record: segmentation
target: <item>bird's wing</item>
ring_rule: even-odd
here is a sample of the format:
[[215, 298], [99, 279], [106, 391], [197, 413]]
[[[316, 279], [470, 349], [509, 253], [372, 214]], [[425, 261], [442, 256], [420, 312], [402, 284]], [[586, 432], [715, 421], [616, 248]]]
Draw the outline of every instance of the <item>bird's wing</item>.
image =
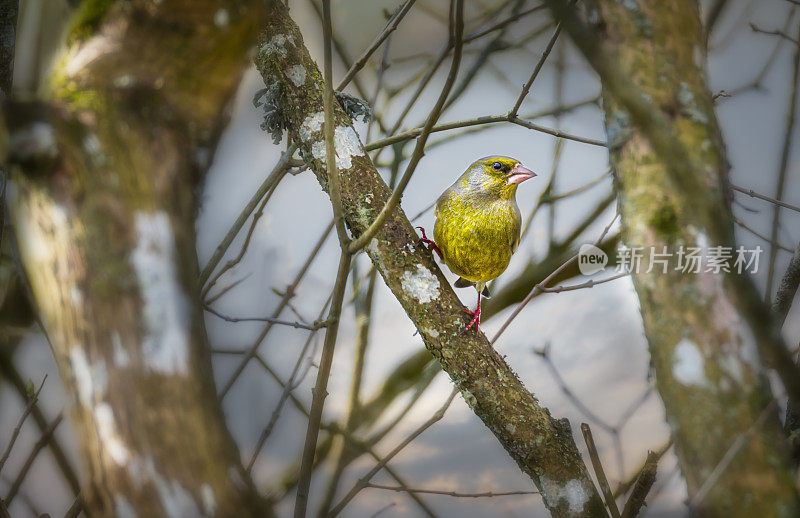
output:
[[460, 277], [455, 281], [454, 286], [458, 288], [462, 288], [472, 286], [476, 285], [475, 284], [475, 283], [466, 279], [462, 278], [464, 277]]
[[514, 214], [513, 223], [510, 227], [511, 236], [510, 244], [511, 242], [511, 254], [515, 253], [519, 245], [521, 233], [521, 215], [518, 208], [515, 204], [514, 209]]

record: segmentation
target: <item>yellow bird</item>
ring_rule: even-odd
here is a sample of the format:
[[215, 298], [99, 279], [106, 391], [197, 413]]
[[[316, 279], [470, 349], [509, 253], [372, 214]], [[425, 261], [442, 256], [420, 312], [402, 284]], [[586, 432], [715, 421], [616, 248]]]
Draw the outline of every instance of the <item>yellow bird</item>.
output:
[[456, 287], [474, 286], [478, 292], [478, 302], [475, 311], [467, 311], [472, 317], [464, 332], [474, 325], [479, 331], [482, 295], [490, 296], [486, 284], [504, 272], [519, 244], [521, 227], [521, 217], [515, 196], [517, 187], [521, 182], [537, 176], [515, 159], [503, 156], [488, 156], [475, 161], [438, 199], [435, 210], [434, 240], [429, 240], [421, 226], [422, 236], [420, 242], [437, 252], [442, 260], [452, 272], [460, 277], [455, 283]]

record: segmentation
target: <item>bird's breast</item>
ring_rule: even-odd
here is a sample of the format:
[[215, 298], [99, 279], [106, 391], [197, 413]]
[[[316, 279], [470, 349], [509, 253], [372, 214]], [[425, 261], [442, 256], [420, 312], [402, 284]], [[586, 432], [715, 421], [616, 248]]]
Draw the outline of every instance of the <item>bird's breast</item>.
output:
[[446, 192], [437, 205], [437, 218], [434, 230], [434, 239], [444, 255], [444, 261], [453, 272], [473, 282], [487, 282], [499, 276], [507, 267], [519, 238], [521, 220], [518, 208], [513, 200], [475, 200], [457, 193]]

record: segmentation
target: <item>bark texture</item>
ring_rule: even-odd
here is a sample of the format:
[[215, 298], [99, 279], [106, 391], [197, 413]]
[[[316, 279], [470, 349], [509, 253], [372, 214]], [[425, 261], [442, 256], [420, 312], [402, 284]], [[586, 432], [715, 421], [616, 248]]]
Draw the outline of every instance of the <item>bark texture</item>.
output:
[[[554, 516], [606, 516], [606, 511], [574, 443], [568, 422], [553, 418], [524, 386], [498, 353], [490, 347], [484, 335], [471, 333], [459, 334], [465, 324], [462, 305], [428, 252], [416, 247], [417, 235], [399, 206], [391, 215], [366, 250], [387, 285], [415, 324], [428, 349], [459, 388], [465, 400], [542, 492], [544, 503]], [[282, 111], [284, 125], [326, 192], [328, 180], [325, 168], [325, 145], [323, 137], [322, 78], [303, 43], [302, 35], [281, 2], [275, 1], [270, 4], [267, 28], [259, 43], [256, 64], [270, 92], [268, 102], [276, 104]], [[338, 104], [335, 108], [336, 161], [340, 172], [343, 213], [351, 233], [356, 237], [369, 226], [391, 194], [364, 150], [348, 116]]]
[[[676, 271], [679, 247], [699, 247], [705, 260], [713, 246], [734, 247], [724, 149], [705, 78], [705, 46], [697, 1], [661, 2], [598, 0], [588, 9], [588, 19], [595, 26], [593, 46], [560, 2], [549, 2], [603, 81], [606, 125], [611, 161], [616, 175], [625, 246], [642, 249], [645, 255], [634, 279], [660, 392], [688, 488], [693, 513], [700, 516], [795, 516], [800, 510], [788, 462], [787, 450], [766, 379], [759, 342], [777, 344], [767, 313], [746, 275], [707, 272], [704, 262], [700, 274]], [[659, 264], [650, 264], [649, 250], [674, 254], [665, 274]], [[745, 443], [725, 469], [714, 471], [731, 447], [742, 437]], [[650, 117], [642, 117], [641, 100], [649, 104]], [[626, 78], [632, 93], [624, 92], [618, 77]], [[670, 144], [679, 153], [664, 153]]]
[[63, 382], [74, 402], [71, 412], [83, 462], [83, 497], [86, 512], [94, 516], [267, 516], [272, 515], [243, 472], [236, 446], [227, 431], [215, 393], [201, 311], [198, 306], [194, 227], [197, 181], [225, 118], [225, 109], [247, 64], [247, 53], [263, 21], [263, 5], [257, 0], [220, 3], [215, 0], [109, 1], [87, 0], [78, 8], [65, 51], [49, 84], [48, 105], [12, 104], [6, 110], [10, 170], [14, 183], [11, 211], [23, 264], [53, 347]]

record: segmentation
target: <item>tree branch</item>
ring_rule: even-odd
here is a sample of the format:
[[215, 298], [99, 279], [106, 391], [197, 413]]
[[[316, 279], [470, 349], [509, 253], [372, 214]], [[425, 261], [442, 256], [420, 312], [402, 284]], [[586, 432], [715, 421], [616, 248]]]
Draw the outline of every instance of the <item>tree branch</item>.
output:
[[[391, 213], [365, 249], [389, 288], [414, 322], [426, 346], [452, 378], [466, 400], [519, 465], [543, 493], [545, 504], [554, 516], [570, 516], [570, 503], [562, 497], [562, 490], [567, 483], [580, 488], [586, 498], [579, 503], [585, 516], [606, 516], [605, 509], [574, 443], [567, 423], [553, 418], [536, 401], [497, 352], [491, 349], [483, 334], [458, 334], [464, 326], [462, 305], [428, 252], [416, 247], [417, 235], [398, 205]], [[284, 113], [290, 136], [297, 144], [324, 189], [328, 189], [329, 181], [322, 155], [322, 82], [317, 68], [302, 43], [300, 32], [280, 2], [272, 2], [269, 12], [267, 30], [261, 38], [255, 63], [267, 84], [280, 83], [285, 93]], [[369, 227], [390, 196], [390, 192], [367, 156], [349, 119], [339, 106], [334, 106], [337, 142], [336, 149], [342, 187], [343, 212], [351, 233], [357, 237]], [[297, 85], [287, 78], [286, 72], [301, 67], [306, 71], [304, 83]]]

